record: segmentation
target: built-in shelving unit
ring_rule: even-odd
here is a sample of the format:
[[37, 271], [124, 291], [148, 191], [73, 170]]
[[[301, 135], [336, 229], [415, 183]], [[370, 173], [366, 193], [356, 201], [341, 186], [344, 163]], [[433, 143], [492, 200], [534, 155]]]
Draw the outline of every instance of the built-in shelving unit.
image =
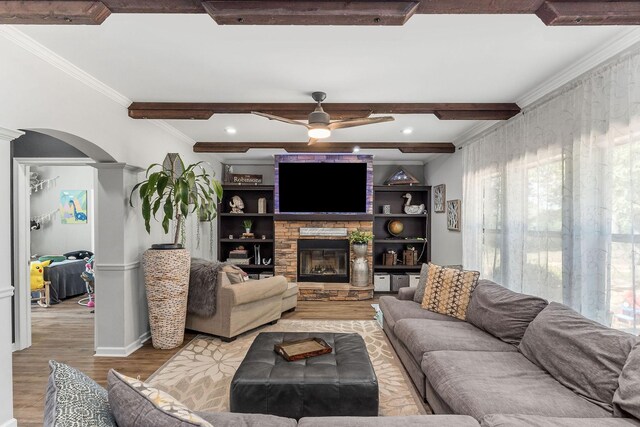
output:
[[[431, 190], [431, 186], [374, 186], [374, 220], [373, 229], [375, 237], [373, 243], [374, 273], [398, 273], [419, 271], [423, 262], [427, 262], [431, 259], [430, 230], [430, 217], [429, 213]], [[399, 261], [402, 261], [402, 252], [409, 244], [417, 250], [419, 257], [417, 265], [409, 266], [401, 264], [383, 265], [383, 254], [389, 250], [397, 251]], [[414, 215], [404, 213], [403, 209], [406, 199], [402, 196], [407, 193], [412, 195], [411, 205], [425, 204], [426, 213]], [[403, 232], [396, 236], [392, 235], [388, 230], [388, 223], [394, 220], [402, 221], [404, 228]], [[391, 209], [390, 215], [383, 213], [383, 205], [389, 205]]]
[[[256, 265], [254, 258], [250, 259], [253, 264], [239, 266], [244, 270], [257, 273], [264, 272], [273, 272], [275, 262], [274, 257], [274, 187], [265, 185], [252, 186], [238, 185], [223, 185], [224, 195], [219, 207], [218, 234], [218, 254], [219, 260], [224, 261], [228, 258], [229, 252], [239, 246], [244, 246], [249, 252], [249, 256], [253, 257], [255, 245], [260, 245], [260, 252], [262, 259], [271, 259], [271, 263], [267, 265]], [[234, 196], [238, 196], [244, 201], [244, 213], [231, 213], [230, 201]], [[248, 219], [254, 222], [250, 231], [255, 234], [255, 238], [241, 239], [244, 229], [242, 225], [243, 221]], [[265, 198], [267, 202], [267, 213], [258, 213], [258, 198]]]

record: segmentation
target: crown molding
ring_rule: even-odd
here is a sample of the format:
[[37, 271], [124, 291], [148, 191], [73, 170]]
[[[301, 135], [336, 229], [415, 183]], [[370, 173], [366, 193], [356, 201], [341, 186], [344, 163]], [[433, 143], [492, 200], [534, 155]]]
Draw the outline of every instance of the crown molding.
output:
[[9, 142], [20, 137], [20, 136], [24, 135], [24, 132], [1, 127], [0, 128], [0, 140], [5, 141], [9, 141]]
[[[123, 107], [127, 108], [132, 104], [132, 100], [99, 80], [61, 56], [51, 50], [15, 27], [10, 25], [2, 25], [0, 28], [0, 34], [9, 40], [58, 69], [92, 89], [102, 94]], [[156, 126], [190, 146], [194, 145], [195, 141], [166, 122], [162, 120], [148, 120]]]
[[518, 99], [517, 103], [523, 109], [531, 105], [542, 98], [574, 80], [612, 58], [640, 42], [640, 29], [634, 28], [626, 31], [609, 41], [604, 45], [590, 53], [589, 55], [581, 59], [546, 81], [537, 87], [527, 92]]
[[[627, 50], [640, 42], [640, 29], [635, 28], [625, 31], [585, 57], [574, 63], [540, 85], [525, 93], [517, 100], [517, 104], [524, 110], [543, 98], [611, 59]], [[502, 125], [506, 122], [488, 121], [490, 122], [480, 122], [454, 139], [454, 144], [459, 148], [465, 145], [473, 139], [495, 127]], [[520, 113], [509, 120], [519, 116]]]
[[128, 107], [131, 102], [127, 97], [105, 84], [40, 43], [15, 27], [10, 25], [0, 26], [0, 33], [6, 38], [63, 72], [109, 98], [122, 106]]

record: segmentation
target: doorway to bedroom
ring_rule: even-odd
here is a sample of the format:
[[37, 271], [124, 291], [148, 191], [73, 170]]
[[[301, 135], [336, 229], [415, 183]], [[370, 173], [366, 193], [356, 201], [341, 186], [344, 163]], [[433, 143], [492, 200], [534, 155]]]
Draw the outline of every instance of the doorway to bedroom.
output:
[[[96, 169], [91, 166], [95, 162], [80, 151], [58, 139], [34, 132], [26, 132], [24, 136], [14, 141], [12, 148], [13, 154], [13, 172], [14, 272], [16, 291], [14, 326], [14, 350], [22, 350], [32, 346], [37, 347], [55, 344], [49, 341], [64, 339], [66, 343], [71, 333], [66, 326], [71, 320], [68, 314], [72, 313], [77, 321], [93, 325], [95, 301], [94, 297], [93, 262], [95, 239], [94, 192], [96, 179]], [[52, 336], [43, 336], [40, 331], [53, 324], [60, 325], [60, 333]]]
[[[44, 285], [44, 291], [34, 291], [32, 310], [51, 309], [55, 311], [57, 305], [64, 301], [80, 296], [85, 297], [77, 302], [91, 309], [94, 305], [93, 296], [93, 263], [94, 245], [93, 214], [94, 168], [84, 165], [52, 165], [42, 164], [30, 166], [29, 174], [30, 182], [30, 260], [31, 290]], [[39, 282], [41, 271], [43, 283]]]

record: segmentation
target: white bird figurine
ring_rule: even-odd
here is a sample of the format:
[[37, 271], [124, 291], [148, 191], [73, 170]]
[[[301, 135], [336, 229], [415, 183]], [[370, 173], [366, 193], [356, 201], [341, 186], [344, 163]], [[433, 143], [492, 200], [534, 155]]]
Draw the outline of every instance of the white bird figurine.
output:
[[411, 200], [413, 196], [409, 193], [405, 193], [402, 197], [407, 199], [403, 208], [405, 213], [407, 214], [416, 215], [424, 213], [425, 209], [425, 205], [424, 204], [416, 205], [410, 205]]

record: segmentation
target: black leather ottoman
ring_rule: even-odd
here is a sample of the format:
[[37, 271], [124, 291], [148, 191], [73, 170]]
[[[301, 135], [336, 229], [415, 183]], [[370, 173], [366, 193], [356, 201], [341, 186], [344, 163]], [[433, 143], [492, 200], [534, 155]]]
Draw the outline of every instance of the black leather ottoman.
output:
[[[377, 416], [379, 400], [377, 379], [363, 339], [359, 334], [307, 333], [260, 333], [256, 338], [233, 378], [230, 389], [230, 412], [269, 414], [298, 419], [313, 416]], [[274, 344], [309, 337], [321, 337], [334, 349], [332, 353], [293, 362], [288, 362], [274, 351]]]

